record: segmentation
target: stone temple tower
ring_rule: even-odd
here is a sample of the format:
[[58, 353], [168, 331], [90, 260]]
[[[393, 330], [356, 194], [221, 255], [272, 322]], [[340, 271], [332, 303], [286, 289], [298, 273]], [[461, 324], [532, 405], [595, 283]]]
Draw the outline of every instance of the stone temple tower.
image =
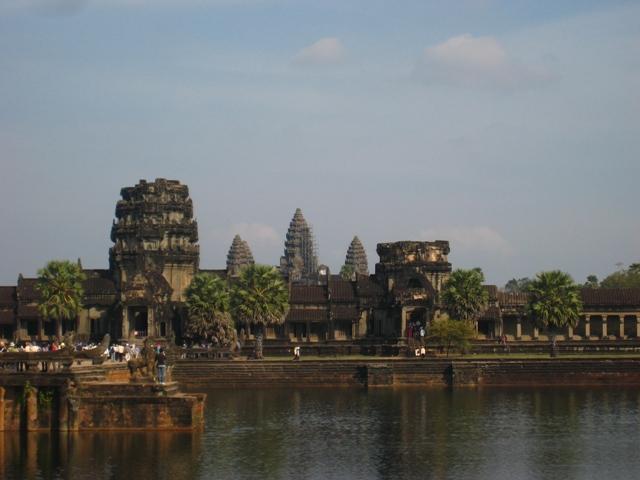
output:
[[171, 332], [172, 304], [185, 301], [185, 291], [198, 269], [199, 261], [198, 231], [196, 222], [193, 218], [193, 206], [187, 186], [177, 181], [158, 178], [153, 183], [142, 180], [134, 187], [126, 187], [121, 190], [122, 199], [117, 202], [114, 222], [111, 231], [111, 240], [115, 243], [110, 250], [110, 267], [117, 289], [122, 310], [121, 332], [113, 331], [123, 338], [151, 336], [166, 336]]
[[291, 281], [296, 281], [309, 279], [317, 276], [318, 264], [317, 253], [312, 230], [303, 216], [302, 211], [298, 208], [295, 212], [286, 235], [284, 255], [281, 257], [280, 264], [281, 272]]
[[348, 248], [345, 260], [344, 267], [350, 267], [356, 275], [369, 275], [367, 255], [361, 242], [357, 236], [355, 236]]
[[254, 259], [248, 243], [241, 239], [240, 235], [235, 235], [229, 250], [227, 257], [227, 275], [233, 277], [238, 276], [243, 268], [250, 265], [254, 265]]

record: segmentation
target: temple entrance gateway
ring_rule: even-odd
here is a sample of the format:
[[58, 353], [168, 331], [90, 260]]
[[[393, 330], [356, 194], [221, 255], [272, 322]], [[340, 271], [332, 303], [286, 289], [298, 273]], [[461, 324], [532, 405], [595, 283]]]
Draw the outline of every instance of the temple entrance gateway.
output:
[[426, 308], [420, 307], [413, 308], [407, 308], [405, 313], [406, 317], [404, 328], [405, 328], [404, 335], [411, 338], [420, 339], [420, 330], [424, 328], [426, 336], [427, 326], [427, 312]]
[[141, 307], [128, 307], [128, 316], [130, 320], [130, 324], [133, 330], [136, 337], [146, 337], [148, 333], [148, 307]]

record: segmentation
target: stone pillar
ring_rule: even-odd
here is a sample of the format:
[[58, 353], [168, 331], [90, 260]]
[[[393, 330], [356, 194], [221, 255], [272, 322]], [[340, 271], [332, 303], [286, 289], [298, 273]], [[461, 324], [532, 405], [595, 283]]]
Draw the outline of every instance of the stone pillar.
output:
[[68, 400], [70, 385], [72, 384], [68, 380], [67, 383], [61, 386], [58, 390], [58, 423], [60, 431], [68, 431], [69, 427], [68, 423], [69, 417], [69, 405]]
[[38, 340], [43, 340], [44, 336], [44, 333], [43, 318], [39, 316], [37, 320], [37, 334], [36, 336]]
[[624, 324], [625, 315], [624, 314], [620, 314], [622, 315], [619, 315], [619, 338], [623, 339], [625, 337]]
[[400, 336], [403, 337], [407, 337], [407, 312], [404, 306], [401, 310], [401, 329]]
[[36, 430], [38, 427], [38, 392], [35, 387], [31, 387], [28, 391], [25, 392], [25, 416], [26, 422], [25, 429], [28, 431]]
[[307, 342], [311, 342], [311, 323], [312, 322], [308, 321], [306, 323], [306, 330], [307, 338]]
[[80, 419], [79, 412], [80, 402], [79, 398], [75, 396], [67, 396], [68, 412], [68, 419], [67, 423], [69, 431], [79, 431]]
[[591, 332], [590, 331], [590, 315], [585, 315], [585, 337], [586, 339], [590, 339]]
[[567, 328], [567, 340], [572, 340], [574, 335], [574, 331], [573, 327], [569, 325]]
[[636, 314], [636, 337], [639, 338], [640, 338], [640, 314]]
[[61, 319], [57, 318], [55, 320], [55, 334], [57, 338], [61, 339], [62, 337], [62, 323]]
[[538, 339], [539, 335], [539, 331], [538, 327], [533, 327], [533, 339], [536, 340]]
[[522, 337], [522, 329], [521, 318], [522, 317], [518, 316], [516, 322], [516, 340], [520, 340]]
[[[154, 337], [158, 336], [158, 331], [156, 323], [156, 319], [154, 313], [154, 309], [151, 304], [147, 309], [147, 337]], [[267, 339], [266, 338], [266, 326], [263, 332], [263, 338]]]
[[607, 327], [607, 321], [608, 315], [604, 314], [602, 316], [601, 314], [602, 322], [602, 334], [601, 338], [603, 339], [607, 337], [608, 336]]
[[122, 330], [121, 335], [123, 339], [127, 339], [129, 338], [130, 330], [128, 314], [128, 308], [125, 306], [123, 306], [122, 319]]

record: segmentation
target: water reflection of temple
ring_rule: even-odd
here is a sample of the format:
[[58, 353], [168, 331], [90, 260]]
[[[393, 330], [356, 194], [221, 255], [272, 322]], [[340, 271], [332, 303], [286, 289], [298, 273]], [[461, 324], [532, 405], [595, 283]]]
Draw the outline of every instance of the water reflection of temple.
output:
[[[107, 333], [116, 338], [181, 336], [185, 322], [185, 290], [197, 272], [208, 272], [226, 278], [236, 277], [243, 267], [254, 263], [250, 245], [236, 235], [228, 252], [226, 269], [200, 269], [198, 231], [188, 187], [173, 180], [157, 179], [153, 182], [140, 181], [136, 186], [123, 188], [115, 209], [108, 269], [86, 269], [84, 308], [77, 319], [69, 322], [54, 322], [39, 316], [36, 279], [19, 276], [16, 286], [0, 287], [0, 335], [5, 338], [46, 339], [73, 329], [82, 337], [98, 338]], [[267, 340], [319, 342], [350, 341], [368, 338], [393, 340], [407, 335], [409, 325], [427, 325], [441, 309], [440, 292], [452, 269], [448, 259], [450, 249], [448, 241], [409, 241], [377, 244], [379, 260], [372, 275], [368, 272], [366, 251], [356, 236], [347, 251], [343, 276], [332, 274], [328, 267], [319, 263], [317, 247], [312, 228], [298, 208], [290, 223], [278, 268], [289, 286], [290, 306], [284, 325], [264, 331]], [[640, 289], [583, 289], [582, 297], [584, 307], [579, 327], [565, 331], [566, 339], [634, 339], [640, 337]], [[495, 286], [487, 286], [490, 302], [477, 324], [479, 338], [492, 338], [505, 333], [509, 339], [532, 340], [545, 338], [524, 315], [526, 295], [499, 291]]]
[[[155, 432], [100, 432], [96, 433], [20, 432], [0, 433], [0, 478], [41, 478], [68, 472], [62, 478], [74, 478], [73, 471], [83, 472], [87, 479], [89, 474], [94, 478], [195, 478], [198, 470], [198, 460], [200, 453], [201, 433]], [[153, 458], [153, 462], [143, 460]]]

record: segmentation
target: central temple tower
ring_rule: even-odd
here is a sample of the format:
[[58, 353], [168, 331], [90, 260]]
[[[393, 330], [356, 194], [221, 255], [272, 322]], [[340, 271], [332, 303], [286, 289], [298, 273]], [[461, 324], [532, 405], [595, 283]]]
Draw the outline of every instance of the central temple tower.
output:
[[125, 338], [132, 336], [166, 336], [171, 332], [172, 302], [184, 302], [185, 291], [198, 270], [199, 254], [197, 223], [193, 218], [193, 206], [187, 186], [177, 181], [159, 178], [152, 182], [141, 180], [135, 187], [126, 187], [121, 190], [122, 199], [117, 202], [115, 216], [111, 232], [111, 239], [115, 244], [110, 250], [110, 269], [117, 286], [122, 313], [121, 331], [115, 333]]
[[313, 277], [317, 274], [318, 266], [317, 252], [312, 230], [304, 217], [299, 207], [295, 212], [286, 235], [284, 255], [281, 257], [280, 266], [282, 273], [292, 282], [309, 279]]

